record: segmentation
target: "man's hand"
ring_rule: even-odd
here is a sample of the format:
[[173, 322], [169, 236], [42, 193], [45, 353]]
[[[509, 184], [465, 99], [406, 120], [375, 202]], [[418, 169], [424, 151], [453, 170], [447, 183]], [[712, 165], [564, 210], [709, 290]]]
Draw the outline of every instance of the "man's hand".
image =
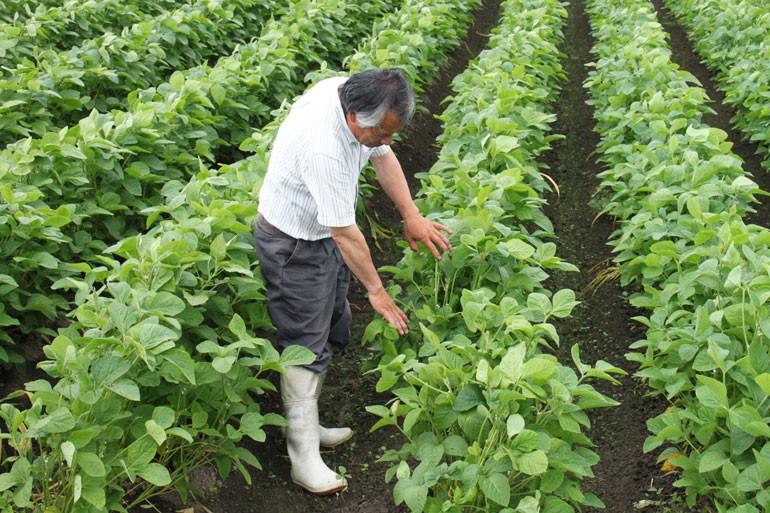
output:
[[385, 318], [388, 322], [394, 326], [400, 335], [407, 334], [408, 316], [396, 305], [383, 286], [382, 282], [372, 261], [370, 252], [363, 235], [355, 224], [347, 227], [331, 227], [331, 234], [337, 245], [343, 258], [350, 270], [362, 283], [366, 288], [369, 296], [369, 300], [374, 309]]
[[378, 291], [373, 293], [369, 292], [369, 300], [375, 311], [382, 315], [397, 331], [401, 335], [408, 333], [408, 316], [397, 306], [384, 288]]
[[451, 244], [446, 235], [442, 232], [450, 233], [453, 231], [446, 226], [432, 221], [424, 217], [419, 212], [404, 218], [405, 228], [405, 238], [412, 250], [418, 253], [421, 252], [416, 242], [422, 242], [431, 252], [436, 259], [440, 259], [440, 254], [439, 249], [444, 252], [451, 248]]
[[405, 238], [413, 251], [420, 252], [417, 242], [425, 244], [437, 260], [441, 257], [439, 250], [446, 251], [450, 249], [451, 245], [447, 237], [442, 232], [451, 233], [451, 229], [443, 225], [429, 220], [422, 216], [413, 201], [402, 168], [394, 153], [390, 151], [384, 155], [370, 158], [379, 182], [382, 188], [395, 204], [405, 223]]

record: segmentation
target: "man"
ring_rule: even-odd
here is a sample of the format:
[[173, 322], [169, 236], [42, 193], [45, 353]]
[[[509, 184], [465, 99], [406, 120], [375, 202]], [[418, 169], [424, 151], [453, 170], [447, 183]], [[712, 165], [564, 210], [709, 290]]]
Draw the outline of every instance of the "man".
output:
[[259, 195], [259, 215], [255, 231], [255, 244], [267, 285], [268, 308], [277, 332], [277, 343], [280, 349], [297, 344], [314, 352], [317, 360], [308, 366], [288, 366], [281, 378], [281, 395], [288, 424], [286, 434], [292, 481], [315, 494], [325, 495], [344, 490], [348, 482], [326, 466], [320, 455], [319, 445], [333, 446], [347, 441], [353, 434], [349, 428], [327, 429], [319, 425], [317, 401], [331, 357], [331, 346], [344, 347], [350, 342], [351, 311], [347, 300], [350, 271], [365, 285], [371, 305], [401, 334], [406, 334], [408, 318], [388, 295], [374, 265], [365, 238], [357, 226], [355, 216], [359, 175], [367, 161], [371, 161], [380, 185], [397, 207], [405, 223], [405, 237], [414, 251], [419, 251], [417, 242], [424, 243], [437, 259], [450, 248], [446, 227], [422, 217], [413, 201], [401, 166], [390, 148], [394, 134], [409, 123], [415, 108], [414, 93], [403, 75], [397, 70], [375, 69], [344, 77], [324, 79], [298, 99], [277, 132], [263, 186]]

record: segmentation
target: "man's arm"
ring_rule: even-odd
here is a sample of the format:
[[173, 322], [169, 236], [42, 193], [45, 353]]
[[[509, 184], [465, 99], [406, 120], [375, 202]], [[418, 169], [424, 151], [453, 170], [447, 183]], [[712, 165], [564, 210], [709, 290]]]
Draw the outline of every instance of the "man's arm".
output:
[[402, 335], [408, 332], [407, 324], [409, 319], [404, 312], [395, 304], [385, 289], [372, 260], [370, 250], [362, 233], [356, 225], [344, 227], [331, 228], [332, 237], [335, 241], [345, 262], [351, 271], [363, 284], [367, 290], [370, 302], [376, 311], [382, 315]]
[[421, 242], [427, 246], [436, 259], [440, 258], [440, 251], [448, 251], [451, 247], [449, 240], [443, 232], [451, 233], [451, 229], [443, 225], [429, 220], [422, 216], [414, 203], [402, 168], [394, 152], [390, 151], [384, 155], [377, 157], [369, 157], [382, 188], [394, 203], [403, 218], [405, 227], [405, 238], [413, 251], [420, 252], [416, 242]]

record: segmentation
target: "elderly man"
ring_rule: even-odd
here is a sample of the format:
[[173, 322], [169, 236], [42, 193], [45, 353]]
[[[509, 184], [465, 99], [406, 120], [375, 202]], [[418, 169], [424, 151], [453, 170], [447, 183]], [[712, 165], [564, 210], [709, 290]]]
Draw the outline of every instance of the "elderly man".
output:
[[347, 296], [351, 270], [366, 288], [371, 305], [401, 334], [406, 334], [408, 318], [387, 293], [373, 263], [366, 241], [355, 220], [359, 176], [367, 161], [371, 161], [381, 188], [387, 193], [404, 219], [405, 237], [414, 251], [419, 251], [417, 242], [423, 243], [436, 258], [449, 249], [448, 228], [422, 217], [412, 199], [401, 165], [389, 146], [395, 133], [407, 126], [415, 110], [414, 93], [403, 75], [395, 69], [376, 69], [350, 75], [323, 80], [300, 97], [277, 132], [264, 182], [259, 195], [259, 215], [255, 231], [255, 244], [267, 285], [268, 308], [277, 332], [277, 344], [281, 350], [291, 345], [302, 345], [316, 354], [316, 361], [306, 366], [289, 366], [281, 377], [281, 395], [288, 424], [286, 434], [292, 481], [314, 494], [325, 495], [344, 490], [348, 481], [327, 467], [321, 457], [319, 445], [333, 446], [347, 441], [353, 434], [348, 428], [327, 429], [319, 425], [318, 399], [334, 346], [342, 348], [349, 343], [351, 314]]

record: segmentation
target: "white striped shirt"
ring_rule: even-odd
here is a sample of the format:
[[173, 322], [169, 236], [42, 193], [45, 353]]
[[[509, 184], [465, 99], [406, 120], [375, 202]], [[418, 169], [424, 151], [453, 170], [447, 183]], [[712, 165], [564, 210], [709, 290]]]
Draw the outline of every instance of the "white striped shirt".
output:
[[259, 194], [259, 211], [269, 223], [292, 237], [307, 240], [317, 240], [331, 236], [331, 228], [354, 225], [359, 176], [369, 157], [385, 155], [391, 148], [387, 145], [370, 148], [357, 141], [347, 125], [338, 95], [338, 87], [346, 81], [347, 77], [335, 77], [323, 80], [307, 91], [292, 107], [289, 114], [279, 128], [272, 150], [265, 179]]

